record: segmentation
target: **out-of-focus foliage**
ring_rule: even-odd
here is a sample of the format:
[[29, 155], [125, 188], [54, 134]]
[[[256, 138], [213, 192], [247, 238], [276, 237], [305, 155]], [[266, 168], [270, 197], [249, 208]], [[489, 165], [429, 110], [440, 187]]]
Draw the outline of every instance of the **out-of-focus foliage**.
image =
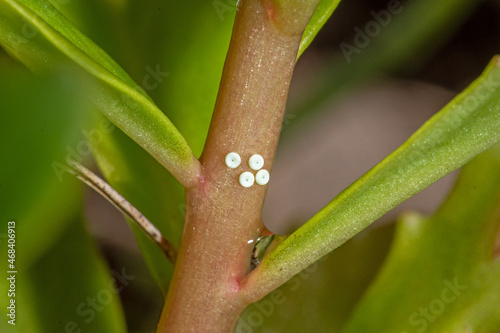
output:
[[[314, 77], [311, 88], [290, 111], [294, 116], [294, 122], [287, 126], [287, 131], [292, 135], [295, 128], [300, 129], [301, 119], [306, 118], [323, 109], [325, 103], [335, 97], [342, 90], [348, 88], [379, 75], [391, 74], [397, 71], [408, 72], [414, 72], [429, 60], [434, 54], [438, 52], [460, 27], [479, 2], [474, 0], [446, 0], [440, 1], [423, 0], [419, 1], [388, 1], [387, 7], [370, 13], [370, 20], [363, 25], [357, 26], [353, 38], [340, 43], [337, 48], [339, 52], [333, 55], [331, 61], [319, 72]], [[330, 23], [335, 26], [335, 16]], [[325, 4], [324, 0], [320, 6]]]
[[[1, 103], [0, 124], [10, 124], [0, 131], [1, 152], [0, 193], [0, 200], [2, 219], [15, 219], [19, 221], [17, 230], [28, 242], [19, 242], [18, 249], [22, 254], [21, 259], [24, 266], [29, 265], [45, 252], [55, 241], [67, 226], [74, 214], [75, 208], [80, 206], [79, 184], [62, 169], [67, 156], [80, 150], [90, 155], [89, 147], [77, 146], [81, 137], [80, 129], [84, 122], [84, 98], [76, 91], [77, 85], [71, 82], [71, 76], [60, 73], [38, 79], [23, 69], [0, 68], [0, 99]], [[58, 209], [54, 209], [53, 205], [57, 205]]]
[[344, 332], [398, 332], [402, 331], [415, 332], [498, 332], [500, 325], [500, 260], [495, 244], [500, 225], [500, 145], [478, 156], [463, 169], [455, 187], [450, 196], [433, 217], [427, 218], [412, 214], [406, 216], [399, 222], [390, 254], [379, 275], [352, 315]]
[[[79, 328], [97, 332], [126, 332], [118, 295], [111, 287], [113, 280], [111, 272], [107, 270], [93, 242], [83, 226], [80, 216], [82, 202], [81, 185], [63, 169], [67, 158], [76, 159], [90, 155], [90, 148], [81, 137], [81, 127], [88, 123], [84, 111], [86, 102], [82, 97], [76, 80], [77, 76], [58, 73], [36, 77], [18, 68], [0, 68], [0, 124], [4, 125], [0, 133], [2, 163], [0, 167], [0, 212], [2, 220], [0, 234], [0, 257], [4, 271], [15, 271], [15, 282], [12, 286], [6, 276], [0, 282], [0, 300], [4, 313], [0, 326], [1, 332], [60, 332]], [[8, 323], [7, 310], [11, 299], [15, 300], [16, 312], [15, 326]], [[15, 222], [15, 246], [8, 247], [10, 238], [6, 227], [9, 221]], [[99, 311], [95, 310], [88, 303], [88, 297], [96, 298]], [[8, 249], [15, 249], [15, 260], [8, 261]]]
[[[48, 66], [55, 66], [54, 58], [48, 54], [61, 52], [75, 63], [90, 76], [92, 83], [88, 86], [93, 102], [110, 120], [131, 137], [154, 157], [185, 185], [191, 177], [194, 161], [191, 150], [183, 137], [164, 114], [158, 108], [147, 95], [112, 58], [81, 32], [47, 0], [2, 0], [0, 4], [0, 9], [12, 18], [8, 20], [0, 20], [0, 39], [3, 45], [28, 64], [34, 64], [34, 70], [40, 70]], [[41, 43], [34, 43], [23, 31], [22, 21], [27, 23], [46, 39]], [[49, 55], [41, 59], [39, 54]]]

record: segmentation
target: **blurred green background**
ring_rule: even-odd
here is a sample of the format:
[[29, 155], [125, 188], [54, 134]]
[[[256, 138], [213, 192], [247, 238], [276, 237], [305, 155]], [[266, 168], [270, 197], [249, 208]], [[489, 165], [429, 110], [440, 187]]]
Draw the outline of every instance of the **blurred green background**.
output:
[[[104, 200], [57, 168], [69, 155], [76, 156], [101, 174], [178, 245], [185, 211], [183, 189], [154, 159], [116, 128], [109, 127], [84, 93], [87, 78], [69, 64], [68, 58], [51, 49], [31, 25], [0, 7], [0, 36], [29, 53], [35, 43], [48, 50], [33, 63], [23, 62], [30, 68], [42, 68], [35, 77], [17, 60], [8, 55], [14, 52], [5, 43], [0, 54], [0, 116], [1, 132], [0, 212], [2, 221], [0, 261], [6, 263], [6, 221], [16, 221], [18, 327], [0, 321], [1, 332], [65, 332], [80, 329], [84, 332], [153, 332], [172, 269], [159, 251]], [[348, 0], [342, 3], [298, 63], [293, 81], [279, 149], [264, 209], [264, 221], [271, 230], [282, 233], [298, 227], [334, 196], [398, 146], [427, 119], [479, 75], [500, 46], [500, 3], [496, 1], [436, 1], [402, 2], [402, 10], [348, 61], [340, 49], [344, 42], [353, 45], [358, 31], [374, 20], [374, 14], [387, 9], [387, 1]], [[235, 12], [235, 1], [218, 1], [106, 0], [52, 0], [52, 4], [123, 67], [133, 80], [147, 92], [187, 139], [197, 156], [201, 153], [215, 99]], [[383, 264], [395, 233], [394, 223], [401, 209], [334, 252], [331, 257], [289, 283], [298, 288], [277, 298], [287, 303], [276, 302], [271, 314], [259, 309], [263, 323], [252, 325], [252, 304], [237, 329], [262, 332], [304, 331], [331, 332], [341, 328]], [[404, 207], [431, 215], [448, 194], [456, 176], [451, 176], [425, 191]], [[7, 303], [5, 279], [0, 285], [1, 308], [5, 309]], [[324, 281], [336, 285], [329, 293], [315, 294]], [[306, 152], [302, 161], [296, 162], [297, 149]], [[8, 22], [14, 22], [16, 34], [8, 34]], [[86, 142], [97, 139], [91, 151]], [[369, 300], [362, 305], [375, 312]], [[346, 328], [356, 333], [362, 328]]]

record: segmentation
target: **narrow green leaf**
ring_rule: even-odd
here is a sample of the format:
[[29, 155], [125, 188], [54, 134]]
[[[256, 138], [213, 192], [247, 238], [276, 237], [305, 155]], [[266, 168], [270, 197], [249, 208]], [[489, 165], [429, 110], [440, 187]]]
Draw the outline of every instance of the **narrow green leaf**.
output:
[[[153, 156], [179, 180], [184, 186], [190, 186], [196, 181], [199, 165], [185, 140], [175, 127], [144, 92], [107, 54], [75, 28], [73, 24], [57, 11], [49, 2], [42, 0], [1, 0], [0, 5], [3, 11], [16, 12], [24, 21], [28, 22], [42, 34], [54, 46], [95, 78], [91, 89], [92, 100], [107, 117]], [[21, 35], [22, 27], [16, 30], [12, 28], [12, 22], [6, 22], [3, 29], [10, 29], [0, 36], [2, 42], [15, 52], [22, 59], [35, 57], [48, 52], [44, 49], [38, 50], [26, 50], [12, 40], [24, 40], [26, 44], [31, 42]], [[47, 65], [54, 65], [52, 57], [46, 57]], [[36, 47], [43, 47], [43, 44], [32, 44]], [[10, 38], [14, 34], [16, 39]]]
[[310, 220], [276, 247], [250, 276], [248, 283], [248, 293], [263, 295], [275, 288], [312, 263], [339, 246], [397, 205], [425, 188], [448, 173], [462, 166], [478, 154], [494, 145], [500, 141], [500, 57], [495, 57], [482, 75], [443, 109], [426, 123], [399, 148], [341, 193]]
[[380, 269], [389, 251], [390, 245], [394, 232], [394, 223], [371, 229], [367, 229], [336, 250], [298, 274], [281, 287], [275, 290], [263, 299], [247, 307], [240, 319], [235, 332], [291, 332], [298, 333], [321, 332], [338, 332], [346, 322], [350, 314]]
[[297, 58], [299, 58], [302, 54], [312, 42], [320, 30], [330, 17], [339, 4], [341, 0], [322, 0], [318, 5], [305, 30], [299, 47]]
[[[471, 332], [494, 333], [500, 331], [500, 258], [494, 253], [496, 237], [500, 226], [500, 145], [480, 155], [464, 167], [455, 187], [450, 196], [434, 216], [429, 219], [413, 215], [406, 216], [399, 223], [389, 257], [377, 279], [352, 316], [344, 332], [424, 332]], [[418, 290], [418, 292], [407, 292], [411, 290]]]

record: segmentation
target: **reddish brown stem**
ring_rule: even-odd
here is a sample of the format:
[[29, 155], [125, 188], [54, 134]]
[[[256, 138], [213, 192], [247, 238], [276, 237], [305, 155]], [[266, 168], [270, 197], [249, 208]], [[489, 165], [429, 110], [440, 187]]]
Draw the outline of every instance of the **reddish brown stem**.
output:
[[[184, 232], [172, 282], [157, 332], [231, 332], [246, 304], [240, 293], [240, 282], [248, 274], [254, 242], [264, 228], [261, 221], [261, 211], [267, 186], [256, 185], [249, 188], [242, 187], [237, 179], [243, 171], [252, 171], [248, 165], [248, 158], [254, 154], [261, 154], [265, 160], [264, 168], [270, 172], [281, 129], [287, 95], [301, 35], [295, 32], [288, 34], [281, 29], [277, 30], [269, 15], [274, 13], [267, 0], [265, 6], [258, 0], [244, 0], [240, 3], [209, 133], [202, 157], [203, 172], [197, 186], [187, 191], [187, 213]], [[242, 158], [242, 164], [234, 170], [225, 165], [225, 156], [230, 152], [237, 152]]]

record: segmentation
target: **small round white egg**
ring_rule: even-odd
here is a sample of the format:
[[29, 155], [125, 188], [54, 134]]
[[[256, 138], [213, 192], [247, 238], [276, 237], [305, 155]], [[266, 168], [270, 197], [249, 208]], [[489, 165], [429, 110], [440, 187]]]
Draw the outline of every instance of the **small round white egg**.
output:
[[263, 169], [261, 170], [259, 170], [256, 175], [255, 178], [256, 183], [260, 185], [265, 185], [269, 182], [270, 176], [269, 172], [267, 170]]
[[244, 172], [240, 175], [239, 179], [240, 185], [246, 188], [247, 188], [251, 187], [254, 183], [255, 179], [254, 175], [250, 172]]
[[235, 168], [239, 166], [241, 162], [241, 158], [238, 153], [234, 152], [233, 152], [226, 154], [225, 161], [226, 165], [230, 168]]
[[251, 156], [248, 163], [250, 167], [254, 170], [260, 170], [264, 165], [264, 159], [261, 155], [257, 154], [255, 154]]

